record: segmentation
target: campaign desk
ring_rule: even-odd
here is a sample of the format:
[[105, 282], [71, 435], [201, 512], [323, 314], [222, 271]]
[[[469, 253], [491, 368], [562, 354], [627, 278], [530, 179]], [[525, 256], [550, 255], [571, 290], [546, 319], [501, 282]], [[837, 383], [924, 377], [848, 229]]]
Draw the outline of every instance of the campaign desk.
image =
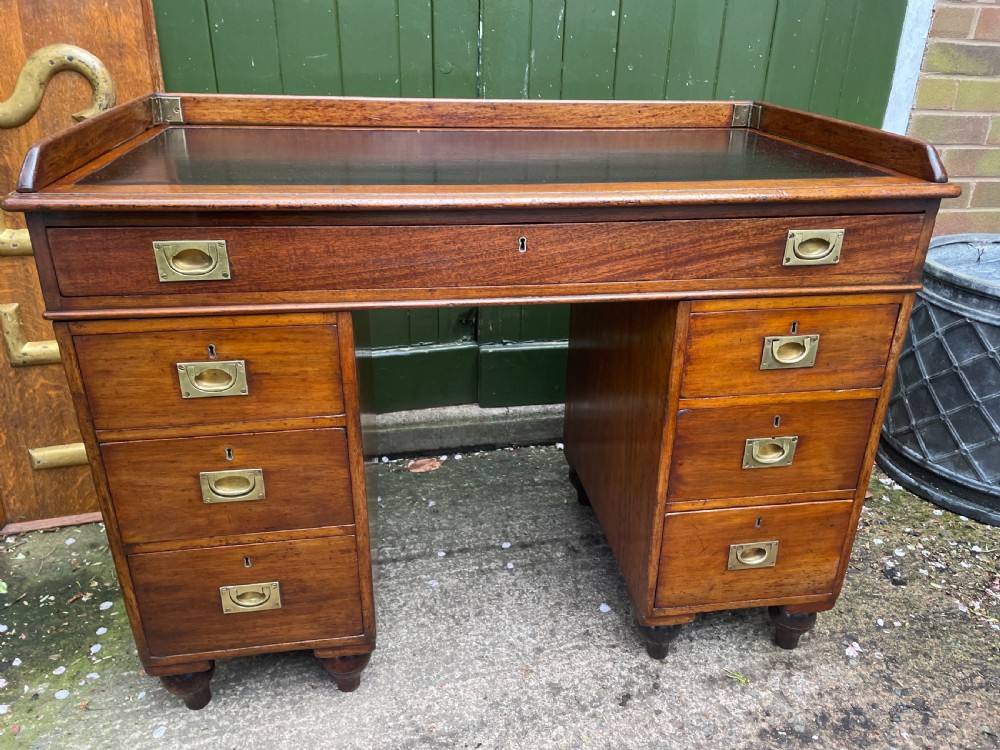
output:
[[395, 307], [573, 302], [564, 446], [582, 502], [591, 502], [623, 574], [641, 634], [652, 656], [662, 658], [679, 626], [704, 611], [769, 606], [778, 645], [790, 649], [840, 593], [896, 362], [940, 198], [956, 195], [933, 148], [910, 139], [775, 106], [745, 102], [559, 102], [153, 95], [117, 107], [33, 147], [6, 209], [26, 212], [49, 318], [55, 323], [140, 660], [192, 709], [207, 704], [214, 659], [275, 651], [311, 648], [343, 690], [355, 689], [376, 642], [365, 472], [365, 310]]

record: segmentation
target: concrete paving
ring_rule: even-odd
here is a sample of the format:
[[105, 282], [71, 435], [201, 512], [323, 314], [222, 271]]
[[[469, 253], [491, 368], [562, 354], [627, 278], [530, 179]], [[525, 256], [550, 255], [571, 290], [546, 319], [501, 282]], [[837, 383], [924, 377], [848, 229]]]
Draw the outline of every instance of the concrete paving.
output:
[[356, 693], [341, 694], [309, 654], [289, 653], [220, 662], [213, 683], [213, 702], [194, 713], [140, 672], [98, 525], [8, 538], [0, 551], [0, 577], [9, 587], [0, 598], [0, 677], [0, 748], [261, 748], [833, 748], [997, 748], [1000, 744], [1000, 562], [1000, 531], [942, 512], [883, 481], [874, 480], [843, 596], [794, 652], [775, 648], [764, 610], [713, 613], [686, 627], [664, 663], [649, 659], [635, 636], [621, 577], [591, 511], [577, 504], [560, 450], [547, 446], [450, 456], [435, 472], [411, 473], [403, 459], [381, 465], [376, 582], [379, 645]]

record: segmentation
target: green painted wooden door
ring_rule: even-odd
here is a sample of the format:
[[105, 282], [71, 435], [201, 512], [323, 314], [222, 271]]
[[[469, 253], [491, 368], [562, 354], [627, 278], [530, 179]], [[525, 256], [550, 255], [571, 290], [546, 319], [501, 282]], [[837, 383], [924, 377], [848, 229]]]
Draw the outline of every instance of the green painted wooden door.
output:
[[[876, 126], [881, 124], [888, 98], [907, 0], [154, 0], [166, 89], [179, 92], [268, 93], [475, 98], [676, 99], [761, 99]], [[372, 316], [377, 410], [384, 411], [473, 402], [486, 406], [557, 402], [562, 399], [568, 314], [564, 306], [381, 311]]]

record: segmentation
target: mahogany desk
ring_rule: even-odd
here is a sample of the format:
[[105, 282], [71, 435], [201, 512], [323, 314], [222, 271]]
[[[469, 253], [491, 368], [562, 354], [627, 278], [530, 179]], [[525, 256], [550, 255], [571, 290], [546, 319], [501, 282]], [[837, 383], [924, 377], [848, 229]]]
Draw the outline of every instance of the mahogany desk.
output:
[[779, 647], [792, 648], [841, 589], [893, 373], [940, 198], [956, 195], [933, 148], [909, 139], [774, 106], [750, 103], [467, 101], [152, 95], [117, 107], [33, 148], [5, 209], [26, 211], [44, 295], [69, 375], [125, 601], [142, 663], [192, 709], [206, 705], [215, 658], [311, 648], [344, 691], [355, 689], [376, 641], [365, 479], [365, 310], [395, 306], [573, 302], [564, 445], [582, 502], [591, 502], [619, 563], [648, 652], [661, 659], [680, 625], [709, 610], [769, 605]]

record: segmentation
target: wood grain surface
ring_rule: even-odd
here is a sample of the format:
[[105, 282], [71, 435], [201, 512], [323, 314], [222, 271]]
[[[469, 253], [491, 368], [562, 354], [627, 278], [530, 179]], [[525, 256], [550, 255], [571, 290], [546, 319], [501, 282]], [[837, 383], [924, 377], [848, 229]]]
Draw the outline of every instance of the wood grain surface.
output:
[[662, 504], [659, 494], [661, 447], [669, 400], [677, 396], [667, 387], [673, 356], [677, 304], [644, 302], [624, 305], [602, 304], [576, 305], [572, 312], [568, 360], [566, 412], [564, 437], [567, 460], [578, 474], [621, 569], [637, 616], [643, 618], [651, 605], [646, 599], [655, 578], [655, 565], [651, 571], [650, 556], [655, 555]]
[[[260, 293], [304, 290], [407, 289], [704, 279], [794, 279], [797, 284], [865, 282], [875, 275], [907, 279], [912, 272], [922, 217], [917, 213], [888, 216], [839, 216], [692, 221], [432, 227], [249, 227], [78, 229], [50, 229], [48, 238], [60, 292], [63, 296], [172, 294], [176, 295]], [[152, 241], [225, 240], [233, 277], [228, 281], [160, 282], [154, 261]], [[789, 229], [845, 228], [844, 245], [839, 265], [783, 267], [782, 260]]]
[[[187, 540], [232, 535], [354, 524], [346, 434], [343, 429], [324, 429], [116, 443], [102, 444], [101, 451], [124, 543], [130, 544], [159, 541], [173, 541], [180, 546]], [[200, 472], [262, 468], [266, 498], [242, 502], [204, 503], [199, 480]]]
[[[748, 601], [832, 593], [836, 585], [841, 549], [848, 533], [853, 503], [848, 500], [667, 514], [664, 528], [656, 602], [658, 608], [693, 606], [718, 609], [723, 605], [737, 606]], [[730, 544], [779, 541], [775, 567], [727, 570]]]
[[[678, 416], [668, 495], [669, 500], [716, 499], [731, 497], [786, 494], [856, 488], [876, 403], [874, 399], [843, 400], [785, 403], [776, 395], [770, 403], [760, 406], [683, 410]], [[798, 442], [791, 465], [743, 469], [743, 457], [746, 439], [797, 435]], [[780, 417], [780, 426], [774, 426], [775, 417]]]
[[[779, 393], [797, 391], [878, 387], [883, 379], [899, 308], [898, 304], [817, 307], [809, 306], [762, 310], [702, 313], [692, 314], [689, 327], [682, 394], [686, 398], [745, 394]], [[819, 335], [815, 364], [808, 368], [760, 369], [765, 337], [790, 336], [793, 328], [802, 336]]]
[[[336, 326], [287, 326], [233, 329], [217, 327], [177, 331], [84, 335], [73, 337], [96, 428], [101, 429], [190, 425], [313, 416], [344, 413]], [[248, 394], [203, 398], [183, 398], [179, 384], [177, 363], [211, 362], [208, 347], [214, 345], [218, 360], [244, 360]]]
[[[363, 629], [357, 566], [356, 542], [353, 536], [132, 555], [127, 558], [151, 656], [171, 656], [259, 646], [279, 646], [298, 641], [307, 642], [361, 634]], [[281, 609], [225, 614], [221, 607], [219, 587], [274, 581], [280, 582]], [[249, 558], [252, 566], [246, 567], [245, 558]]]

